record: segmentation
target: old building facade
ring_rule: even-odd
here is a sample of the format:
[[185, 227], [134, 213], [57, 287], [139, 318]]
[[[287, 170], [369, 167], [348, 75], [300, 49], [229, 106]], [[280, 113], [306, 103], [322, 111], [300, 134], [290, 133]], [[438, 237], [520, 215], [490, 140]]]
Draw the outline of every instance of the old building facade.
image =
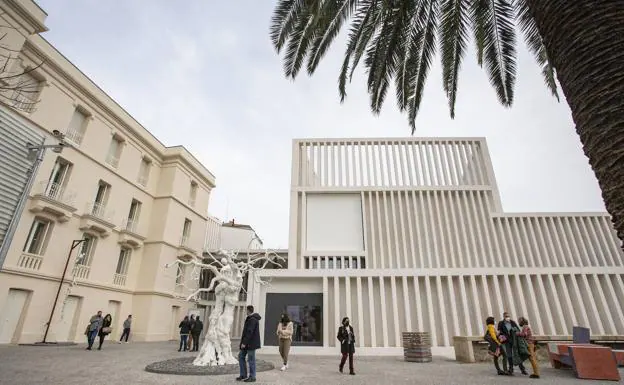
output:
[[[3, 138], [5, 131], [16, 137], [24, 136], [19, 127], [26, 125], [41, 138], [50, 137], [53, 130], [62, 132], [68, 145], [61, 153], [47, 152], [35, 176], [35, 180], [0, 271], [0, 343], [29, 343], [41, 341], [50, 315], [55, 310], [47, 341], [81, 341], [85, 326], [91, 315], [100, 310], [113, 316], [113, 339], [120, 334], [122, 322], [128, 314], [133, 314], [132, 339], [141, 341], [166, 340], [178, 336], [177, 324], [191, 305], [175, 297], [176, 282], [182, 279], [185, 270], [169, 271], [163, 267], [179, 258], [200, 257], [204, 247], [210, 191], [215, 187], [215, 178], [184, 146], [166, 147], [161, 143], [39, 34], [45, 30], [45, 14], [32, 0], [1, 1], [3, 23], [10, 26], [7, 40], [19, 55], [18, 65], [37, 83], [36, 92], [16, 96], [1, 106]], [[71, 256], [57, 305], [53, 305], [73, 240], [80, 242]], [[22, 180], [28, 167], [23, 164], [11, 170]], [[13, 145], [14, 154], [24, 154], [23, 139]], [[20, 100], [36, 101], [32, 108], [19, 109]], [[7, 116], [20, 124], [6, 125]]]

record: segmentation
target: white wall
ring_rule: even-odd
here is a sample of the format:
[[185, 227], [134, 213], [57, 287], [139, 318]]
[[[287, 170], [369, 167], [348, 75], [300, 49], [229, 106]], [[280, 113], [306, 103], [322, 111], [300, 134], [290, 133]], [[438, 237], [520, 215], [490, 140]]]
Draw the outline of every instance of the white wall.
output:
[[221, 228], [221, 235], [220, 248], [225, 249], [241, 250], [254, 249], [258, 249], [262, 248], [262, 245], [256, 238], [250, 243], [254, 237], [255, 233], [253, 230], [243, 228], [229, 227], [225, 226]]
[[361, 194], [307, 194], [307, 200], [306, 251], [360, 251], [364, 250], [362, 223], [362, 211]]

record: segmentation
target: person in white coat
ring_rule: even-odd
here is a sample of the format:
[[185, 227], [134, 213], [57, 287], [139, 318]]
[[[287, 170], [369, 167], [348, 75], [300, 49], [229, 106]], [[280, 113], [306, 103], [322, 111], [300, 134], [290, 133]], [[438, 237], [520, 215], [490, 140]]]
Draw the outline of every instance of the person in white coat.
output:
[[281, 370], [284, 371], [288, 368], [288, 358], [291, 344], [292, 340], [293, 330], [293, 324], [290, 320], [287, 314], [283, 313], [281, 319], [277, 326], [277, 335], [279, 339], [279, 351], [281, 358], [282, 356], [283, 364]]

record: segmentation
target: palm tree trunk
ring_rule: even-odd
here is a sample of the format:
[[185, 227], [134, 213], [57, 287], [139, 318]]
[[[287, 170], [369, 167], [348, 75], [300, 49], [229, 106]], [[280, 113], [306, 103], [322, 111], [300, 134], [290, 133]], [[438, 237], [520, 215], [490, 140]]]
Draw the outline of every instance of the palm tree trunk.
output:
[[584, 151], [597, 177], [607, 210], [610, 214], [619, 238], [624, 243], [624, 0], [527, 0], [528, 7], [535, 20], [550, 59], [556, 71], [559, 82], [569, 104]]

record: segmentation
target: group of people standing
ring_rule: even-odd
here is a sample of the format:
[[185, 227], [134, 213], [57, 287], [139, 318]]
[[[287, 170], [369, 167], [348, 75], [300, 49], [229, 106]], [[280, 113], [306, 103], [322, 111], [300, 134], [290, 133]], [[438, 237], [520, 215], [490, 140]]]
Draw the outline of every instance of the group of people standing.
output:
[[192, 315], [190, 316], [185, 316], [183, 320], [179, 323], [180, 333], [180, 342], [178, 352], [183, 351], [188, 351], [197, 352], [199, 349], [199, 344], [200, 336], [204, 326], [199, 316]]
[[[513, 375], [514, 371], [514, 366], [518, 366], [523, 375], [529, 375], [523, 363], [529, 358], [533, 372], [530, 376], [532, 378], [539, 378], [539, 369], [536, 356], [536, 342], [533, 336], [528, 320], [524, 317], [520, 317], [517, 324], [506, 311], [503, 315], [503, 319], [499, 321], [497, 325], [494, 317], [488, 317], [486, 320], [486, 328], [484, 339], [489, 343], [489, 352], [493, 357], [494, 365], [499, 375]], [[503, 369], [501, 370], [499, 363], [499, 357], [503, 358]]]
[[[98, 311], [95, 315], [91, 317], [89, 323], [86, 328], [84, 333], [87, 337], [88, 346], [85, 350], [92, 350], [92, 347], [95, 341], [95, 338], [99, 336], [99, 345], [97, 350], [101, 350], [104, 341], [107, 336], [112, 333], [112, 326], [113, 320], [111, 314], [106, 314], [106, 316], [102, 317], [102, 311]], [[124, 339], [127, 344], [130, 333], [132, 320], [132, 315], [128, 315], [128, 317], [123, 324], [123, 331], [119, 341], [120, 344]]]

